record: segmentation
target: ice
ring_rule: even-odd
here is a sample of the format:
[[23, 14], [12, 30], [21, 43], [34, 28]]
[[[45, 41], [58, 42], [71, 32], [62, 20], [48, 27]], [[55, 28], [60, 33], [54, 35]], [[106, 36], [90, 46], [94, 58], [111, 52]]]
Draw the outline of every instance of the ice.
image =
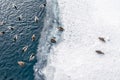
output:
[[[46, 72], [44, 73], [49, 72], [50, 68], [47, 71], [48, 66], [53, 66], [51, 67], [52, 70], [54, 66], [54, 70], [55, 71], [51, 71], [52, 73], [54, 72], [54, 78], [50, 78], [46, 80], [120, 80], [119, 73], [120, 75], [120, 22], [119, 24], [120, 18], [120, 4], [119, 6], [120, 1], [118, 0], [58, 0], [60, 11], [60, 16], [62, 20], [63, 26], [65, 30], [63, 34], [63, 39], [64, 39], [58, 46], [54, 46], [54, 54], [51, 54], [48, 61], [48, 65], [44, 70]], [[99, 41], [98, 37], [103, 37], [106, 39], [106, 43]], [[106, 54], [102, 55], [96, 53], [95, 50], [100, 50], [104, 52]]]

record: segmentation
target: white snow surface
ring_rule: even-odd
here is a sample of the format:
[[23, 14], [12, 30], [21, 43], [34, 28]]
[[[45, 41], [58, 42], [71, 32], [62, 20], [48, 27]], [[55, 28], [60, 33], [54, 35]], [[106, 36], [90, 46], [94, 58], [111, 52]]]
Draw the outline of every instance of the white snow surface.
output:
[[[54, 46], [54, 53], [49, 56], [48, 66], [45, 68], [43, 72], [47, 75], [47, 80], [120, 80], [120, 4], [120, 0], [58, 0], [58, 2], [60, 10], [60, 17], [62, 21], [63, 26], [65, 30], [63, 33], [63, 41], [59, 44], [56, 46]], [[98, 38], [99, 37], [104, 37], [106, 41], [106, 43], [101, 42]], [[100, 50], [105, 53], [104, 55], [98, 54], [94, 51], [99, 50]]]

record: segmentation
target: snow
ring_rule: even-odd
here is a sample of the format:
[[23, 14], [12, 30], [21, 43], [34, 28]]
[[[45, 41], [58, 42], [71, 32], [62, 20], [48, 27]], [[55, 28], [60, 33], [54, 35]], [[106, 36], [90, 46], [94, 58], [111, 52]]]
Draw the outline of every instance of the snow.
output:
[[[48, 65], [44, 70], [43, 72], [47, 75], [47, 80], [120, 80], [119, 73], [120, 75], [120, 27], [119, 29], [120, 23], [119, 24], [120, 18], [120, 4], [119, 6], [120, 1], [118, 0], [58, 0], [60, 11], [60, 16], [62, 20], [63, 26], [65, 30], [63, 33], [63, 39], [64, 39], [59, 45], [55, 46], [54, 47], [54, 54], [52, 54], [49, 58]], [[104, 55], [98, 54], [94, 51], [96, 50], [100, 50], [105, 53]], [[106, 41], [106, 43], [101, 42], [98, 38], [99, 37], [104, 37]]]

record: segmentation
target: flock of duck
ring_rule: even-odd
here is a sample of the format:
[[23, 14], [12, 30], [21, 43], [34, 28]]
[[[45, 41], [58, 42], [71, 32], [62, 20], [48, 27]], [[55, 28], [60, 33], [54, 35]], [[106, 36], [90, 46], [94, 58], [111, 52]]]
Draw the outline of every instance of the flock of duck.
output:
[[[29, 58], [29, 62], [30, 61], [34, 60], [35, 56], [35, 55], [36, 54], [32, 53]], [[17, 62], [19, 66], [23, 67], [25, 64], [25, 62], [23, 61], [19, 61]], [[24, 46], [22, 49], [22, 52], [26, 52], [28, 48], [28, 46]], [[39, 22], [39, 18], [36, 16], [35, 15], [34, 20], [37, 24]], [[50, 39], [51, 43], [56, 43], [55, 37], [53, 37], [52, 39], [51, 37], [51, 41]], [[18, 39], [18, 35], [14, 35], [13, 40], [14, 41], [16, 41]], [[34, 42], [36, 37], [34, 33], [31, 38], [32, 42], [33, 40]], [[61, 27], [56, 28], [59, 30], [57, 31], [63, 31], [65, 30]], [[5, 31], [1, 31], [0, 33], [0, 37], [1, 36], [5, 34]], [[22, 19], [22, 15], [20, 15], [19, 17], [18, 15], [18, 20], [21, 21]], [[5, 23], [6, 22], [2, 21], [0, 22], [0, 26], [4, 25]], [[13, 30], [14, 30], [14, 27], [10, 26], [9, 25], [8, 29]], [[18, 10], [17, 6], [14, 4], [13, 5], [14, 9]], [[40, 7], [45, 7], [46, 5], [47, 4], [44, 4], [40, 5]]]
[[[104, 43], [106, 42], [105, 38], [103, 37], [98, 37], [98, 39]], [[99, 54], [104, 54], [104, 52], [100, 50], [96, 50], [95, 52]]]

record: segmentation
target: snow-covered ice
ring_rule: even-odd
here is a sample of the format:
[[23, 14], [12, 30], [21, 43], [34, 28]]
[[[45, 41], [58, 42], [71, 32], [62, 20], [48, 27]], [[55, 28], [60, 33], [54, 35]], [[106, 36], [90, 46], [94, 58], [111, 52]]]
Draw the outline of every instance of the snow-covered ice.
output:
[[[55, 46], [54, 47], [54, 54], [51, 54], [48, 65], [44, 70], [44, 73], [48, 75], [46, 80], [120, 80], [120, 4], [119, 6], [120, 0], [58, 0], [60, 11], [60, 15], [62, 22], [64, 26], [63, 26], [65, 30], [63, 33], [63, 40], [59, 45]], [[96, 50], [100, 50], [105, 53], [104, 55], [98, 54], [94, 51]], [[104, 37], [106, 41], [106, 43], [101, 42], [98, 38], [99, 37]]]

